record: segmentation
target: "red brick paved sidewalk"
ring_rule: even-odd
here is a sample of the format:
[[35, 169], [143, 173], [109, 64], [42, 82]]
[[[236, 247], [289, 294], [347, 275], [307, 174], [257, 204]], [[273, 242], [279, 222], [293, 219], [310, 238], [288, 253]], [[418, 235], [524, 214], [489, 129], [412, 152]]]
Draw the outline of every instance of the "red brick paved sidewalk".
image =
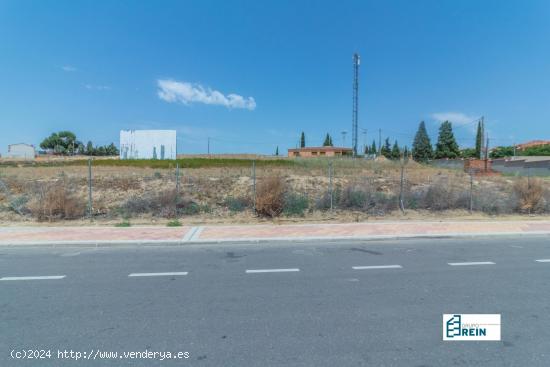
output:
[[131, 227], [127, 228], [105, 227], [8, 227], [0, 228], [0, 244], [17, 244], [110, 243], [191, 243], [198, 242], [264, 240], [273, 239], [330, 239], [435, 236], [488, 235], [511, 234], [550, 234], [550, 221], [523, 221], [479, 222], [456, 221], [454, 222], [389, 222], [338, 224], [276, 225], [205, 226], [172, 228], [162, 227]]

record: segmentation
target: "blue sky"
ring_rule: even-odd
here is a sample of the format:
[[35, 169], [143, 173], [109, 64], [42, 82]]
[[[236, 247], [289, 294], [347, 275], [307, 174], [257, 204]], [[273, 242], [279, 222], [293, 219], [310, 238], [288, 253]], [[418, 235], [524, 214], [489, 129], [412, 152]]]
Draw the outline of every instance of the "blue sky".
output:
[[492, 144], [505, 145], [537, 138], [550, 139], [550, 1], [508, 1], [230, 1], [0, 1], [0, 153], [6, 153], [8, 143], [23, 142], [37, 144], [52, 131], [73, 130], [82, 141], [92, 140], [96, 144], [118, 143], [119, 129], [178, 129], [178, 151], [186, 153], [205, 153], [209, 136], [213, 153], [246, 152], [272, 154], [278, 145], [281, 151], [296, 145], [301, 131], [305, 130], [308, 145], [319, 145], [328, 131], [337, 145], [342, 143], [341, 131], [348, 131], [346, 145], [351, 140], [352, 53], [361, 54], [359, 117], [360, 126], [366, 129], [369, 143], [381, 127], [383, 136], [409, 146], [420, 120], [425, 120], [430, 134], [435, 140], [439, 120], [451, 117], [460, 146], [473, 146], [474, 119], [484, 114]]

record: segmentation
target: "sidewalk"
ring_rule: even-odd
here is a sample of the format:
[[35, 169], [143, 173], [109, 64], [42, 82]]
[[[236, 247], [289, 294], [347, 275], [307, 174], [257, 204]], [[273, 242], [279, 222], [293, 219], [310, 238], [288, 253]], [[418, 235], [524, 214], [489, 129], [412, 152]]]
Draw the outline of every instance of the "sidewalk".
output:
[[127, 228], [105, 227], [6, 227], [0, 228], [0, 245], [94, 245], [131, 244], [190, 244], [195, 243], [264, 241], [271, 240], [310, 240], [371, 239], [393, 238], [483, 236], [550, 234], [550, 221], [477, 221], [423, 222], [416, 221], [412, 222], [391, 222], [332, 224], [275, 225], [192, 226], [176, 227], [131, 227]]

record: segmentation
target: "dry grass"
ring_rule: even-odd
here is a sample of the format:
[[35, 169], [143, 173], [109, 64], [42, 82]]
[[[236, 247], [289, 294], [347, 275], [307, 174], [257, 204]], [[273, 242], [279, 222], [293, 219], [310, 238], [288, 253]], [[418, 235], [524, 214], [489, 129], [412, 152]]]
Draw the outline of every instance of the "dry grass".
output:
[[256, 194], [256, 211], [259, 215], [273, 218], [279, 216], [282, 212], [284, 208], [284, 197], [286, 190], [286, 185], [284, 181], [281, 177], [266, 177], [258, 183]]
[[60, 179], [55, 181], [36, 184], [33, 190], [35, 194], [28, 205], [28, 209], [33, 216], [39, 221], [52, 221], [62, 219], [75, 219], [84, 216], [86, 208], [86, 202], [76, 191], [70, 184], [67, 179]]
[[[333, 212], [325, 213], [330, 208], [328, 160], [299, 160], [292, 166], [256, 166], [258, 218], [252, 213], [253, 183], [251, 167], [217, 167], [180, 169], [180, 197], [174, 198], [175, 180], [175, 169], [138, 167], [93, 166], [93, 211], [95, 220], [108, 221], [131, 215], [133, 224], [138, 220], [153, 223], [164, 218], [187, 218], [191, 221], [214, 222], [249, 222], [272, 218], [284, 212], [284, 197], [306, 198], [309, 205], [299, 202], [304, 221], [327, 216], [335, 220], [348, 218], [387, 217], [398, 211], [400, 165], [393, 162], [371, 162], [347, 160], [334, 161], [332, 182], [333, 188]], [[70, 166], [20, 166], [0, 167], [0, 177], [8, 187], [12, 197], [0, 193], [0, 220], [8, 222], [30, 220], [52, 221], [84, 216], [87, 196], [87, 166]], [[462, 172], [409, 163], [406, 168], [404, 188], [404, 203], [408, 215], [414, 211], [424, 213], [440, 213], [455, 210], [469, 210], [470, 177]], [[478, 177], [474, 179], [473, 196], [473, 210], [493, 215], [507, 213], [550, 213], [550, 181], [531, 179], [531, 187], [525, 187], [525, 179], [510, 177]], [[11, 209], [13, 200], [23, 204], [25, 216]], [[59, 185], [63, 186], [64, 190], [52, 188]], [[46, 201], [52, 201], [51, 205], [46, 205]]]
[[545, 190], [542, 183], [542, 180], [537, 178], [523, 178], [514, 183], [514, 191], [518, 198], [518, 209], [522, 212], [530, 213], [543, 211], [546, 205], [544, 195], [545, 197]]

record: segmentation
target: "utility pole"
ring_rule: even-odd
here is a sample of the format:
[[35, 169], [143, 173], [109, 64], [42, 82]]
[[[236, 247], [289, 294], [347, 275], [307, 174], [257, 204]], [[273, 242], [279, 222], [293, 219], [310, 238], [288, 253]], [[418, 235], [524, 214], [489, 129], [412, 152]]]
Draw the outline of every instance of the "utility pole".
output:
[[210, 158], [210, 137], [207, 138], [208, 143], [207, 144], [207, 149], [208, 155]]
[[352, 141], [353, 157], [357, 157], [358, 139], [358, 105], [359, 73], [360, 57], [356, 52], [353, 56], [353, 90], [352, 113]]

